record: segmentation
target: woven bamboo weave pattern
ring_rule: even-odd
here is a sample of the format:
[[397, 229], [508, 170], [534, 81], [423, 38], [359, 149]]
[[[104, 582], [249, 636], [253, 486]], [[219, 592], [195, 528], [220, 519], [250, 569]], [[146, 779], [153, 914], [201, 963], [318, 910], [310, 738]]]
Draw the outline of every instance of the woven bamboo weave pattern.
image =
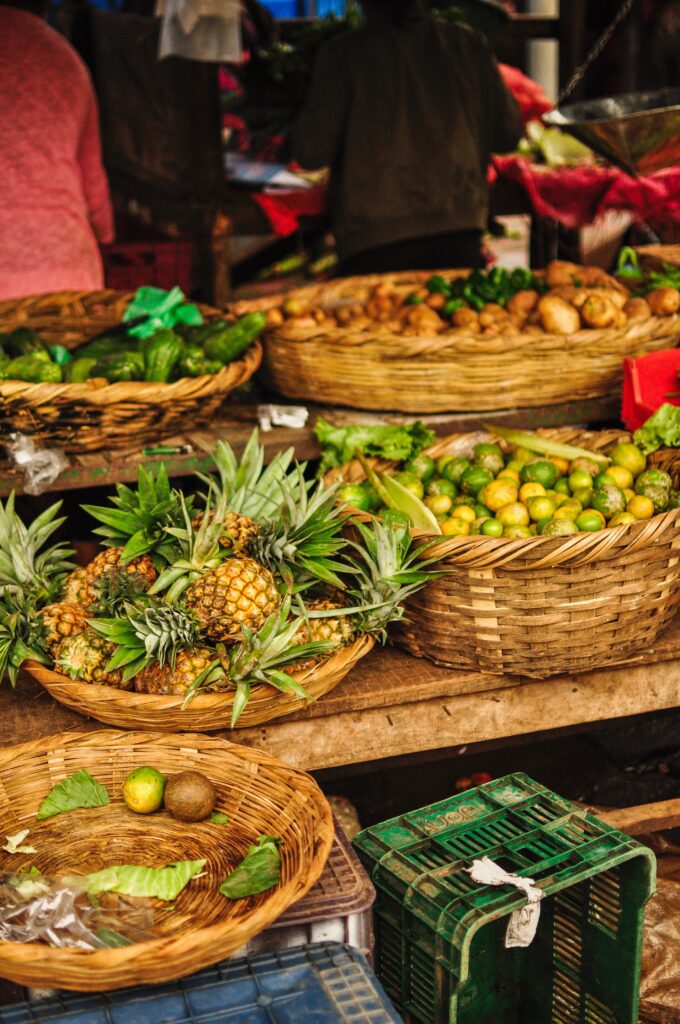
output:
[[[490, 337], [461, 332], [421, 337], [406, 337], [383, 331], [354, 331], [340, 327], [329, 329], [283, 327], [266, 332], [263, 371], [272, 388], [286, 397], [362, 409], [425, 413], [496, 410], [504, 408], [540, 406], [556, 402], [594, 398], [609, 395], [620, 388], [622, 359], [672, 346], [680, 335], [680, 315], [632, 323], [623, 329], [583, 330], [571, 335], [531, 334]], [[372, 287], [381, 282], [392, 282], [401, 290], [408, 292], [431, 277], [431, 273], [414, 273], [350, 278], [289, 292], [286, 297], [331, 309], [344, 303], [365, 301]], [[236, 306], [235, 310], [269, 309], [282, 303], [282, 295]]]
[[[183, 429], [209, 421], [217, 412], [227, 396], [253, 376], [262, 361], [261, 343], [255, 342], [241, 359], [226, 366], [217, 374], [193, 378], [184, 378], [171, 383], [127, 382], [106, 383], [102, 380], [91, 380], [81, 383], [30, 383], [18, 381], [0, 381], [0, 431], [17, 431], [29, 434], [45, 445], [58, 446], [72, 452], [83, 452], [129, 444], [132, 438], [141, 446]], [[111, 291], [82, 293], [61, 293], [0, 302], [0, 331], [9, 331], [20, 326], [32, 327], [49, 342], [71, 347], [118, 323], [132, 295]], [[206, 319], [219, 315], [219, 311], [208, 307], [200, 307]]]
[[[229, 728], [235, 691], [199, 694], [184, 708], [182, 696], [167, 696], [123, 691], [113, 687], [79, 683], [34, 662], [28, 662], [24, 667], [56, 700], [75, 711], [103, 722], [128, 729], [147, 728], [165, 732], [186, 730], [210, 732]], [[374, 639], [366, 636], [338, 652], [316, 667], [293, 675], [314, 699], [318, 699], [334, 689], [374, 645]], [[252, 687], [250, 699], [238, 722], [237, 728], [256, 726], [304, 708], [308, 702], [292, 693], [283, 693], [272, 687], [263, 684]]]
[[[599, 532], [569, 536], [510, 539], [475, 536], [445, 538], [428, 549], [428, 557], [439, 556], [437, 567], [446, 573], [406, 601], [406, 621], [396, 638], [410, 653], [449, 667], [542, 678], [555, 674], [592, 670], [622, 662], [652, 645], [674, 616], [680, 596], [680, 510], [673, 510], [646, 521]], [[569, 428], [538, 430], [539, 435], [605, 453], [618, 442], [630, 440], [630, 434], [612, 430], [595, 433]], [[468, 454], [481, 435], [452, 435], [427, 450], [435, 458], [447, 453]], [[677, 485], [680, 474], [680, 452], [663, 451], [649, 461], [672, 474]], [[345, 468], [346, 478], [361, 481], [364, 473], [356, 462]]]
[[[34, 865], [45, 875], [80, 874], [123, 863], [160, 866], [180, 860], [207, 858], [205, 875], [192, 881], [171, 906], [153, 900], [155, 939], [134, 946], [92, 952], [53, 948], [44, 944], [0, 942], [0, 976], [27, 985], [97, 991], [164, 982], [190, 974], [233, 953], [306, 893], [320, 876], [332, 845], [333, 823], [329, 805], [313, 779], [264, 753], [205, 736], [99, 731], [91, 734], [63, 733], [0, 751], [0, 828], [4, 836], [29, 827], [36, 854], [10, 856], [0, 851], [0, 871], [14, 871]], [[130, 770], [150, 764], [169, 776], [191, 768], [209, 776], [218, 793], [217, 808], [230, 818], [226, 825], [180, 823], [163, 811], [150, 816], [136, 815], [124, 807], [120, 788]], [[220, 883], [262, 833], [281, 838], [281, 883], [275, 888], [252, 898], [231, 901], [217, 893]], [[109, 791], [110, 806], [72, 812], [37, 823], [35, 815], [41, 801], [56, 783], [83, 767]]]

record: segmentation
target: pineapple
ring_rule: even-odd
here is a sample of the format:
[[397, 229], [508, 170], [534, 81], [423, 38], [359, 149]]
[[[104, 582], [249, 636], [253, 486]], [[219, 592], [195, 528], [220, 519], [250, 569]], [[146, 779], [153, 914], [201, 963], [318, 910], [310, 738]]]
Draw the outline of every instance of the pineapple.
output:
[[146, 580], [148, 590], [158, 577], [158, 573], [151, 558], [145, 554], [133, 558], [122, 564], [121, 559], [123, 548], [114, 547], [105, 549], [97, 555], [93, 561], [87, 565], [85, 578], [86, 582], [94, 583], [115, 570], [139, 577]]
[[87, 611], [79, 604], [63, 601], [47, 606], [40, 610], [39, 615], [47, 631], [45, 642], [53, 658], [62, 640], [82, 632], [87, 628]]
[[134, 685], [136, 692], [140, 693], [164, 695], [185, 695], [195, 681], [216, 659], [214, 651], [204, 647], [194, 647], [188, 650], [179, 651], [176, 656], [174, 668], [169, 663], [162, 666], [157, 662], [149, 664], [135, 676]]
[[259, 630], [267, 618], [279, 608], [281, 600], [274, 576], [265, 566], [251, 558], [234, 556], [201, 576], [191, 584], [186, 592], [186, 605], [197, 617], [204, 635], [213, 640], [234, 640], [240, 635], [244, 627], [254, 630]]
[[72, 679], [82, 683], [106, 685], [123, 689], [130, 689], [132, 684], [123, 681], [123, 672], [119, 669], [110, 672], [108, 664], [115, 652], [115, 646], [100, 635], [93, 628], [89, 627], [78, 634], [64, 638], [56, 651], [55, 667]]
[[128, 606], [126, 618], [117, 618], [92, 620], [92, 627], [98, 635], [113, 647], [112, 655], [106, 666], [108, 672], [122, 669], [122, 680], [126, 684], [149, 666], [157, 666], [160, 670], [168, 666], [173, 673], [177, 660], [184, 651], [195, 651], [200, 645], [199, 624], [194, 615], [182, 608], [176, 608], [164, 605], [139, 609]]
[[[333, 652], [351, 644], [356, 639], [356, 632], [349, 615], [344, 612], [345, 605], [341, 600], [323, 599], [315, 599], [305, 604], [304, 608], [305, 616], [295, 636], [295, 641], [300, 644], [318, 641], [330, 644]], [[299, 673], [313, 669], [322, 659], [316, 658], [303, 661], [290, 666], [290, 672]], [[313, 618], [308, 613], [337, 611], [337, 615], [331, 617]]]
[[68, 603], [81, 605], [83, 608], [87, 608], [91, 605], [95, 598], [95, 591], [87, 571], [87, 567], [80, 567], [68, 575], [64, 583], [63, 594], [63, 600]]
[[[218, 515], [221, 529], [218, 539], [219, 545], [234, 554], [249, 554], [254, 539], [260, 530], [260, 525], [248, 516], [235, 511], [230, 510]], [[198, 515], [192, 519], [191, 523], [195, 530], [200, 527], [202, 516]]]

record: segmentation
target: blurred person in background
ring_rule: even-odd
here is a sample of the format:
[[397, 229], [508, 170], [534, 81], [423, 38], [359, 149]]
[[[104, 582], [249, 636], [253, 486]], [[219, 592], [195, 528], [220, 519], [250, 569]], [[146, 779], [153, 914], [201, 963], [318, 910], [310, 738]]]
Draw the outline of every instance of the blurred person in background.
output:
[[45, 22], [48, 4], [28, 0], [0, 1], [0, 298], [13, 298], [52, 291], [100, 289], [104, 283], [98, 244], [113, 240], [114, 231], [108, 184], [102, 163], [96, 97], [87, 68], [70, 44]]
[[490, 153], [513, 150], [522, 133], [521, 117], [484, 37], [462, 25], [441, 22], [423, 12], [417, 0], [360, 0], [366, 16], [365, 26], [334, 38], [319, 50], [307, 99], [293, 135], [293, 156], [305, 169], [331, 168], [329, 200], [342, 274], [356, 274], [483, 265], [481, 242], [488, 215], [487, 169]]

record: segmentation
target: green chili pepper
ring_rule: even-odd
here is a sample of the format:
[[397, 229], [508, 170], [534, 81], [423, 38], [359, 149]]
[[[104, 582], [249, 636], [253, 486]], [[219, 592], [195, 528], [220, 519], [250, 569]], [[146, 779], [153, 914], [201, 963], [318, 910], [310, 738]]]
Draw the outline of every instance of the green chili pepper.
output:
[[413, 305], [418, 305], [423, 303], [424, 301], [423, 297], [413, 292], [406, 300], [406, 304]]
[[450, 298], [444, 306], [442, 311], [445, 317], [450, 317], [459, 309], [463, 308], [464, 304], [462, 298]]
[[624, 278], [638, 280], [643, 276], [642, 269], [640, 268], [638, 254], [631, 246], [623, 246], [619, 253], [615, 275]]
[[56, 344], [54, 345], [48, 345], [47, 348], [53, 362], [62, 367], [73, 361], [73, 358], [68, 349], [61, 345]]
[[426, 282], [426, 288], [433, 294], [442, 294], [448, 297], [451, 293], [451, 289], [449, 283], [440, 275], [434, 275]]

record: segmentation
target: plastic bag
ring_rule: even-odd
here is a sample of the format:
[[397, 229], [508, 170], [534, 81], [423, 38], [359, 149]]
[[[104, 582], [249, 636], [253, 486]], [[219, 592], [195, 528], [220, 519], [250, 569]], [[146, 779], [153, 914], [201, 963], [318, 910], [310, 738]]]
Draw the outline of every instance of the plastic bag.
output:
[[27, 494], [38, 495], [47, 490], [60, 474], [70, 464], [63, 452], [57, 449], [40, 448], [30, 436], [19, 433], [11, 433], [5, 443], [6, 450], [9, 457], [18, 468], [24, 473], [24, 489]]
[[130, 329], [129, 335], [143, 339], [150, 336], [160, 329], [167, 328], [171, 329], [179, 324], [192, 325], [199, 325], [205, 322], [197, 306], [187, 302], [184, 294], [178, 286], [169, 291], [150, 286], [142, 286], [137, 291], [122, 317], [124, 323], [145, 316], [149, 317], [146, 321]]
[[136, 905], [126, 898], [106, 893], [95, 900], [89, 897], [77, 878], [48, 878], [33, 871], [25, 873], [0, 875], [0, 940], [18, 942], [40, 942], [54, 947], [90, 950], [128, 945], [153, 938], [153, 914], [150, 909]]

